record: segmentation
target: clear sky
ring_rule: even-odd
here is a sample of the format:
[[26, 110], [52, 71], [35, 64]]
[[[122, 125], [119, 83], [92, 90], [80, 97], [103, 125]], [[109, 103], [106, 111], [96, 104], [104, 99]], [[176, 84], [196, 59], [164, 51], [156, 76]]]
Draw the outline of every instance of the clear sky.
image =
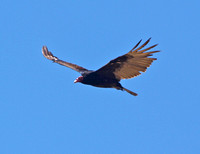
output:
[[[199, 48], [200, 38], [200, 0], [170, 0], [166, 1], [154, 0], [142, 0], [138, 1], [130, 0], [105, 0], [97, 1], [83, 0], [34, 0], [30, 1], [20, 0], [16, 1], [2, 0], [0, 7], [0, 68], [1, 74], [0, 87], [0, 154], [11, 154], [15, 153], [26, 154], [46, 153], [50, 154], [67, 153], [106, 153], [175, 154], [200, 153], [200, 103], [199, 99], [200, 93], [200, 72], [200, 52]], [[59, 58], [79, 65], [89, 69], [96, 70], [114, 58], [128, 52], [140, 39], [146, 40], [152, 36], [150, 45], [159, 44], [155, 49], [163, 51], [154, 55], [157, 59], [147, 71], [140, 76], [132, 79], [120, 81], [123, 86], [137, 93], [137, 98], [125, 92], [109, 89], [97, 88], [73, 82], [79, 75], [79, 73], [54, 63], [44, 58], [41, 52], [42, 45], [46, 45]]]

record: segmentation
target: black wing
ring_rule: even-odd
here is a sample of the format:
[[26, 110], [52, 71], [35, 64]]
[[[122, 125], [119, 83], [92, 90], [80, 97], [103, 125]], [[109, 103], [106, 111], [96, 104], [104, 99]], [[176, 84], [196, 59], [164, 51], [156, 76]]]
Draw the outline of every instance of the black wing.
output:
[[145, 52], [157, 46], [157, 44], [149, 47], [145, 49], [143, 49], [149, 42], [151, 38], [144, 43], [144, 44], [139, 47], [138, 46], [142, 40], [141, 40], [137, 43], [133, 49], [126, 54], [122, 56], [115, 58], [117, 59], [112, 60], [107, 64], [99, 69], [94, 73], [96, 73], [109, 78], [114, 78], [118, 80], [132, 78], [141, 74], [140, 72], [145, 72], [146, 70], [156, 58], [149, 58], [150, 55], [151, 57], [153, 53], [160, 52], [158, 51]]
[[44, 56], [45, 57], [50, 60], [52, 60], [52, 61], [64, 66], [68, 67], [82, 74], [87, 73], [85, 72], [89, 72], [88, 70], [82, 67], [68, 62], [64, 61], [61, 60], [56, 57], [49, 51], [48, 52], [48, 48], [45, 46], [43, 46], [42, 51], [42, 52]]

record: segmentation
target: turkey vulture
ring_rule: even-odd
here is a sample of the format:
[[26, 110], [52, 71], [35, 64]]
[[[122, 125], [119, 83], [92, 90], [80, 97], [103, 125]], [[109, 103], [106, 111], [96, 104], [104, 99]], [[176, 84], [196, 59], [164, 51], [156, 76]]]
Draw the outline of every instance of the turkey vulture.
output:
[[140, 72], [145, 72], [146, 70], [156, 58], [150, 58], [148, 57], [155, 53], [160, 51], [155, 51], [145, 52], [157, 46], [157, 44], [156, 44], [145, 49], [144, 48], [149, 42], [151, 38], [149, 38], [146, 42], [139, 47], [138, 47], [142, 40], [141, 40], [135, 45], [133, 49], [128, 52], [127, 54], [120, 56], [106, 64], [106, 65], [95, 71], [88, 70], [80, 66], [64, 61], [63, 61], [56, 57], [50, 52], [46, 46], [43, 46], [42, 51], [43, 55], [48, 59], [59, 64], [70, 68], [80, 73], [82, 75], [73, 82], [75, 83], [79, 82], [84, 84], [91, 85], [97, 87], [110, 88], [114, 88], [118, 90], [124, 90], [131, 94], [135, 96], [137, 96], [137, 94], [123, 87], [119, 82], [122, 79], [127, 79], [135, 77], [141, 74]]

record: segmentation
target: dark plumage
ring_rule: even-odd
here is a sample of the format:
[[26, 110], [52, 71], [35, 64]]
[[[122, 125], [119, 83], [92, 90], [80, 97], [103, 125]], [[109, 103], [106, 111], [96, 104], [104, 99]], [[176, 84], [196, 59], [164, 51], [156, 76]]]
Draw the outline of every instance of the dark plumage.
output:
[[49, 51], [48, 50], [46, 46], [43, 46], [42, 51], [43, 55], [48, 59], [52, 61], [70, 68], [78, 72], [82, 75], [74, 81], [74, 83], [79, 82], [90, 85], [98, 87], [109, 88], [115, 88], [119, 90], [124, 90], [131, 94], [135, 96], [137, 96], [137, 94], [123, 87], [122, 86], [119, 82], [122, 79], [127, 79], [132, 78], [141, 74], [140, 72], [145, 72], [146, 70], [156, 58], [151, 58], [148, 56], [152, 56], [153, 53], [159, 52], [160, 51], [155, 51], [145, 52], [157, 46], [157, 44], [144, 49], [143, 48], [149, 43], [150, 39], [148, 39], [145, 43], [138, 47], [142, 40], [139, 41], [132, 50], [131, 50], [126, 54], [116, 58], [116, 59], [112, 60], [104, 66], [99, 69], [95, 71], [91, 71], [84, 68], [80, 66], [70, 63], [61, 60], [56, 57]]

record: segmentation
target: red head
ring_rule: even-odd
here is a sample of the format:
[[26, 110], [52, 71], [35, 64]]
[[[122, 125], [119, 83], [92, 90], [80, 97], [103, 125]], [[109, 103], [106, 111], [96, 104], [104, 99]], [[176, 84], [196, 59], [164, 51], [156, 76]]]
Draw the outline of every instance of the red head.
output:
[[74, 79], [74, 83], [81, 82], [83, 81], [83, 76], [78, 77], [75, 81]]

